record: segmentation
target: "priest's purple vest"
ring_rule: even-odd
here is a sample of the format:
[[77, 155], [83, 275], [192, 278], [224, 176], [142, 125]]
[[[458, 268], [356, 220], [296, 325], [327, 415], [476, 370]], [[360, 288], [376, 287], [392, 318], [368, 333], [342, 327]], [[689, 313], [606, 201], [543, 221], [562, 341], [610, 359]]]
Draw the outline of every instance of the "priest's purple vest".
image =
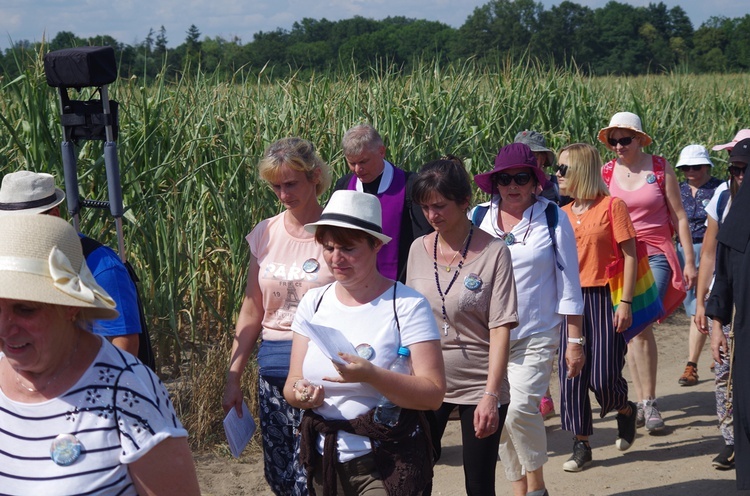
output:
[[[386, 277], [396, 280], [398, 276], [398, 270], [399, 238], [405, 198], [406, 175], [404, 171], [394, 166], [393, 171], [393, 176], [390, 186], [382, 193], [376, 195], [380, 201], [382, 212], [382, 232], [393, 239], [381, 248], [377, 256], [377, 267], [380, 273]], [[357, 178], [354, 174], [348, 186], [348, 190], [356, 190]]]

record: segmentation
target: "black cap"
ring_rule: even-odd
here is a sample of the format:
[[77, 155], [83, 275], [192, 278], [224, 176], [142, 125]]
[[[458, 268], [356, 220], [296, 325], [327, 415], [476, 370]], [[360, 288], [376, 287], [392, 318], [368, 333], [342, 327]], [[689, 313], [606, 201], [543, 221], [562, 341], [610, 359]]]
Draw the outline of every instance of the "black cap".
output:
[[738, 142], [734, 147], [730, 154], [729, 162], [740, 162], [746, 164], [750, 163], [750, 138], [746, 138]]

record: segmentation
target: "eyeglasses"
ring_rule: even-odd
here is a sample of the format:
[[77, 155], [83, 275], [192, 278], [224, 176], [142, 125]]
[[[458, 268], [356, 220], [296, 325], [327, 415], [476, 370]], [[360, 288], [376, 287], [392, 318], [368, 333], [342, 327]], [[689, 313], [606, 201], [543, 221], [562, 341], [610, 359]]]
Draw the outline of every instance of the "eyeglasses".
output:
[[747, 167], [747, 165], [741, 167], [739, 166], [734, 166], [734, 165], [728, 167], [728, 171], [732, 176], [737, 177], [741, 175], [744, 175]]
[[496, 179], [497, 184], [504, 186], [508, 186], [513, 180], [519, 186], [523, 186], [527, 184], [531, 179], [532, 175], [528, 172], [521, 172], [513, 175], [506, 173], [501, 173], [497, 174]]
[[634, 138], [635, 137], [623, 137], [619, 139], [609, 138], [607, 140], [610, 146], [614, 148], [618, 143], [622, 146], [624, 147], [630, 145]]
[[558, 174], [559, 172], [560, 177], [565, 177], [566, 174], [569, 168], [569, 165], [563, 164], [557, 164], [554, 169]]
[[700, 171], [704, 165], [687, 165], [683, 166], [680, 166], [679, 169], [683, 171]]

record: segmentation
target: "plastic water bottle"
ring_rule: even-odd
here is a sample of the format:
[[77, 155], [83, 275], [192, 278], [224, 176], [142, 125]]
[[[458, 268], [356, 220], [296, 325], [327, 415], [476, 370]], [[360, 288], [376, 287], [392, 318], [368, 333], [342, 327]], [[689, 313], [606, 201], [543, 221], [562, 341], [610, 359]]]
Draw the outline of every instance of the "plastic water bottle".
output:
[[[391, 427], [395, 426], [398, 422], [400, 416], [401, 408], [393, 403], [383, 395], [379, 401], [374, 414], [374, 421]], [[411, 375], [410, 352], [408, 348], [400, 346], [397, 357], [389, 369], [394, 372]]]

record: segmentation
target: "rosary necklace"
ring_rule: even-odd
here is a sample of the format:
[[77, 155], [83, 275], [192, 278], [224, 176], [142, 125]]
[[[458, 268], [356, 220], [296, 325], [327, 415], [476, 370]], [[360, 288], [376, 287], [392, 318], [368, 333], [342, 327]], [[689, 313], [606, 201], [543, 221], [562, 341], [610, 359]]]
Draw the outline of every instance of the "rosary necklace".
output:
[[17, 369], [13, 368], [15, 374], [15, 378], [17, 383], [19, 387], [29, 392], [35, 393], [36, 392], [41, 392], [47, 389], [52, 382], [59, 377], [61, 373], [68, 369], [72, 362], [73, 357], [77, 354], [78, 347], [80, 336], [77, 336], [75, 346], [72, 353], [69, 356], [64, 366], [59, 369], [43, 386], [39, 388], [35, 388], [32, 386], [28, 386], [22, 383]]
[[[450, 261], [445, 268], [446, 272], [451, 272], [451, 266], [462, 249], [458, 249], [460, 250], [456, 250], [453, 256]], [[471, 234], [471, 227], [469, 231], [466, 238], [462, 241], [462, 246], [467, 246], [466, 242]], [[448, 259], [446, 258], [443, 252], [442, 243], [438, 243], [440, 248], [440, 253], [444, 260]]]
[[444, 335], [447, 336], [449, 327], [448, 320], [445, 304], [445, 297], [449, 292], [456, 280], [465, 261], [466, 257], [473, 233], [473, 225], [471, 225], [465, 244], [461, 253], [461, 259], [458, 264], [457, 268], [453, 275], [444, 293], [442, 290], [439, 279], [439, 274], [437, 261], [438, 233], [436, 233], [433, 252], [435, 280], [438, 293], [441, 298], [442, 306], [443, 327]]

